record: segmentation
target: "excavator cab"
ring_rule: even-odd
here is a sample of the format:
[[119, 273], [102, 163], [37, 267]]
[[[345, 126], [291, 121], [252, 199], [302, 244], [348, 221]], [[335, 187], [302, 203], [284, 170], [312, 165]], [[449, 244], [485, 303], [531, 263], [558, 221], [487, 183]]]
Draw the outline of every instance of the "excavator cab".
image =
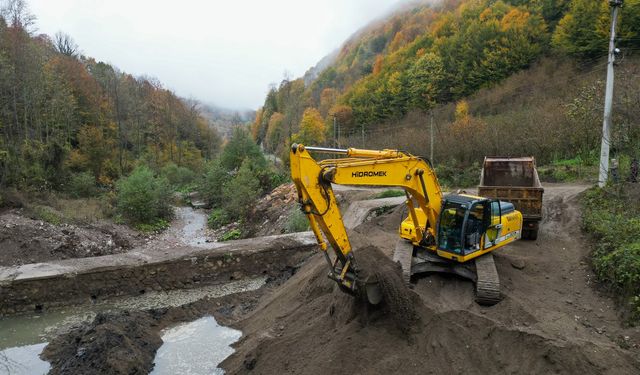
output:
[[514, 211], [513, 203], [504, 202], [466, 195], [450, 195], [445, 198], [437, 228], [437, 252], [452, 260], [463, 261], [475, 255], [473, 253], [487, 249], [497, 244], [501, 237], [503, 216]]

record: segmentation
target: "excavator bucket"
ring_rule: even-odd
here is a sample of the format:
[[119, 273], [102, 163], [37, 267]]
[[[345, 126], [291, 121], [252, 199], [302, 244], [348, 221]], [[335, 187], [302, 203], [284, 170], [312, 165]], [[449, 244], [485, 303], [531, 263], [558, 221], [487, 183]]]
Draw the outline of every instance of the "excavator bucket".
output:
[[379, 304], [383, 299], [383, 295], [379, 285], [376, 281], [375, 283], [369, 283], [365, 284], [365, 291], [367, 299], [367, 300], [370, 304], [375, 305]]

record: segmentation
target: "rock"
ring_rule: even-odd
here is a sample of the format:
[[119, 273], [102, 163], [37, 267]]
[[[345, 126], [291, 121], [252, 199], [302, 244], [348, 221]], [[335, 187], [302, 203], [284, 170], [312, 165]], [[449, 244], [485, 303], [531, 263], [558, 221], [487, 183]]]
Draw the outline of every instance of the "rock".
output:
[[524, 260], [520, 259], [512, 259], [510, 263], [511, 263], [512, 267], [516, 268], [516, 269], [520, 270], [524, 269], [526, 265]]
[[252, 370], [254, 369], [257, 362], [257, 360], [256, 358], [252, 356], [247, 356], [243, 362], [244, 365], [247, 370]]

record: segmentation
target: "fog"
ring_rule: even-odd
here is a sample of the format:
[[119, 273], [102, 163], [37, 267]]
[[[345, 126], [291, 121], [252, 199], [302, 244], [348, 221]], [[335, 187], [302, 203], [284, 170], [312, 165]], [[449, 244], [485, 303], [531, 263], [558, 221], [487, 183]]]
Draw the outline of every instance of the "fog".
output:
[[234, 109], [256, 108], [261, 105], [270, 83], [279, 83], [285, 74], [292, 78], [300, 76], [323, 57], [335, 49], [359, 28], [389, 12], [404, 0], [329, 0], [325, 1], [293, 0], [255, 0], [211, 1], [184, 0], [179, 2], [148, 0], [29, 0], [30, 9], [37, 18], [36, 24], [38, 32], [53, 35], [60, 30], [72, 36], [85, 55], [111, 63], [127, 73], [156, 77], [167, 87], [181, 96]]

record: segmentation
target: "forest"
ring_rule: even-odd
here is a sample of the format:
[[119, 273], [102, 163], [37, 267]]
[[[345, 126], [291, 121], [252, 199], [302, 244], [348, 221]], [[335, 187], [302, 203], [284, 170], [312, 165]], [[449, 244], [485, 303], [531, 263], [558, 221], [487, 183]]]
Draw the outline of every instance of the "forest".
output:
[[[295, 141], [318, 144], [326, 143], [372, 147], [401, 147], [421, 155], [428, 155], [429, 122], [434, 117], [437, 134], [436, 156], [438, 160], [464, 166], [477, 162], [486, 154], [521, 152], [533, 154], [544, 164], [565, 158], [593, 158], [599, 145], [597, 136], [576, 137], [576, 128], [586, 132], [597, 132], [601, 124], [602, 98], [610, 21], [610, 8], [607, 0], [487, 0], [475, 1], [447, 0], [434, 5], [423, 3], [406, 7], [395, 14], [361, 30], [340, 48], [332, 63], [318, 73], [293, 80], [284, 80], [270, 91], [253, 124], [253, 137], [272, 153], [285, 154], [289, 143]], [[614, 113], [622, 127], [614, 136], [621, 141], [617, 148], [629, 150], [640, 142], [637, 127], [629, 126], [637, 117], [638, 100], [628, 83], [638, 76], [637, 56], [640, 49], [640, 0], [628, 0], [621, 11], [616, 46], [623, 51], [624, 59], [619, 63], [620, 93], [616, 98]], [[537, 137], [548, 129], [555, 130], [544, 139]]]
[[214, 157], [221, 147], [222, 139], [200, 114], [198, 102], [181, 99], [154, 78], [132, 76], [111, 65], [84, 55], [70, 36], [60, 32], [52, 37], [36, 32], [35, 17], [31, 15], [24, 0], [4, 1], [0, 21], [0, 187], [13, 187], [23, 190], [67, 190], [70, 182], [92, 179], [97, 187], [110, 189], [120, 177], [126, 175], [139, 165], [145, 165], [157, 171], [170, 164], [197, 172], [202, 170], [205, 160]]

